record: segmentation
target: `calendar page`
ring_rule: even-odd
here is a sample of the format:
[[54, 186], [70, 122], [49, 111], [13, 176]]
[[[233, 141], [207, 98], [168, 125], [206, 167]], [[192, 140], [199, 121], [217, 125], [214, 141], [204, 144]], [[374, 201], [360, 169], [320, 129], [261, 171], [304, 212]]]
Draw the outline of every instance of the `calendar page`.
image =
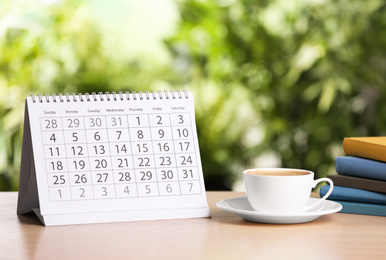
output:
[[38, 96], [27, 98], [26, 103], [29, 120], [40, 211], [41, 216], [47, 215], [133, 211], [139, 212], [149, 210], [154, 214], [167, 210], [202, 209], [205, 217], [209, 215], [200, 157], [195, 120], [193, 95], [189, 92], [159, 92], [155, 93], [132, 93], [80, 95]]

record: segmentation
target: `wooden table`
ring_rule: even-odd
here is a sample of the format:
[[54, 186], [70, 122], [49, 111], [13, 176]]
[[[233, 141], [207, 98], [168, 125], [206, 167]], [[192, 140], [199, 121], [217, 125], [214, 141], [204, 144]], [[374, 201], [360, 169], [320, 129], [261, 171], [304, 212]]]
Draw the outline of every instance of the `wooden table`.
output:
[[279, 225], [252, 223], [245, 221], [236, 215], [219, 210], [215, 205], [217, 201], [228, 198], [242, 196], [244, 193], [226, 192], [208, 192], [207, 196], [213, 218], [116, 223], [48, 227], [44, 227], [34, 215], [24, 216], [16, 216], [17, 192], [0, 192], [0, 259], [152, 259], [324, 259], [386, 259], [386, 217], [379, 217], [338, 213], [324, 216], [310, 223], [291, 225]]

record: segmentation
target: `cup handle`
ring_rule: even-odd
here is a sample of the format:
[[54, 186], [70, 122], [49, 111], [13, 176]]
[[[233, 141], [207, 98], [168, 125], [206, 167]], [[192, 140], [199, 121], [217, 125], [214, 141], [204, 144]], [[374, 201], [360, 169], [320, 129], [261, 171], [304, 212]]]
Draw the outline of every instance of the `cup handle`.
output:
[[319, 178], [321, 179], [314, 180], [313, 183], [312, 188], [315, 188], [318, 183], [324, 181], [328, 182], [330, 187], [327, 193], [319, 200], [315, 203], [311, 205], [307, 206], [303, 209], [303, 212], [308, 210], [320, 204], [325, 200], [327, 199], [327, 198], [331, 193], [333, 189], [334, 185], [332, 180], [328, 178]]

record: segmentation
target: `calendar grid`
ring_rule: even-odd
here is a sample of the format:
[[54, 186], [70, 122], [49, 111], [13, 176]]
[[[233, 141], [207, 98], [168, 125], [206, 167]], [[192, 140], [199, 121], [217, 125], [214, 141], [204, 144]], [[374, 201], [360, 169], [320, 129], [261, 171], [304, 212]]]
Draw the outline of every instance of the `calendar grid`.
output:
[[[153, 145], [150, 147], [152, 148], [152, 152], [151, 155], [153, 159], [154, 163], [154, 170], [155, 180], [159, 180], [158, 179], [157, 172], [156, 162], [155, 153]], [[150, 138], [150, 143], [153, 144], [153, 138], [151, 132], [151, 128], [152, 124], [150, 122], [150, 117], [151, 116], [147, 115], [147, 119], [149, 123], [149, 127], [150, 135], [149, 140]], [[157, 181], [156, 190], [157, 188], [156, 194], [153, 196], [158, 196], [160, 195], [160, 191], [159, 182]]]
[[196, 153], [194, 142], [193, 130], [188, 113], [169, 113], [155, 114], [149, 113], [145, 114], [81, 116], [70, 116], [61, 118], [51, 117], [41, 117], [43, 146], [45, 150], [45, 160], [51, 201], [86, 200], [100, 199], [135, 198], [151, 196], [155, 197], [164, 196], [178, 196], [202, 193], [198, 173]]
[[[136, 196], [139, 196], [138, 191], [138, 187], [137, 176], [135, 175], [134, 164], [134, 160], [132, 156], [131, 158], [131, 159], [133, 167], [133, 178], [135, 178], [135, 188]], [[131, 153], [133, 156], [134, 152], [133, 147], [134, 146], [130, 145]], [[129, 140], [132, 140], [131, 135], [129, 130], [128, 132]]]
[[[114, 190], [108, 192], [113, 192], [113, 198], [117, 197], [116, 196], [115, 191], [115, 185], [114, 176], [115, 175], [111, 174], [111, 177], [113, 180], [113, 185], [106, 185], [106, 186], [102, 184], [95, 184], [95, 186], [93, 190], [94, 192], [94, 197], [95, 195], [95, 189], [101, 187], [101, 188], [104, 192], [104, 194], [108, 195], [107, 188], [107, 187], [112, 186], [114, 186]], [[111, 147], [107, 148], [110, 150], [110, 155], [108, 158], [110, 165], [112, 165], [113, 164], [111, 152]], [[108, 128], [106, 127], [107, 136], [106, 134], [107, 143], [110, 144], [109, 136], [108, 132]], [[100, 174], [100, 178], [103, 178], [103, 175], [107, 172], [105, 171], [101, 172], [103, 173], [96, 173], [97, 175]], [[100, 172], [98, 171], [92, 171], [91, 169], [91, 178], [92, 180], [94, 175], [93, 172]], [[106, 116], [104, 116], [104, 120], [106, 123]], [[105, 197], [105, 199], [108, 199], [110, 197]], [[113, 169], [111, 169], [111, 173], [113, 172]], [[100, 199], [104, 199], [102, 196]], [[94, 183], [94, 182], [95, 181], [91, 182]], [[107, 174], [106, 176], [108, 176]], [[107, 177], [106, 178], [107, 180]]]
[[[181, 187], [180, 178], [178, 173], [177, 171], [178, 187], [179, 185], [180, 195], [181, 193]], [[174, 156], [175, 161], [177, 162], [177, 158], [175, 146], [174, 142], [173, 141]], [[171, 122], [170, 114], [169, 116], [168, 114], [169, 118], [170, 122]], [[171, 127], [172, 129], [172, 126]]]
[[[91, 164], [89, 153], [89, 147], [86, 145], [82, 149], [86, 150], [85, 151], [86, 156], [87, 155], [86, 157], [89, 165]], [[85, 123], [85, 119], [86, 118], [82, 117], [83, 125], [84, 127]], [[90, 176], [91, 182], [91, 184], [93, 180], [92, 179], [92, 175], [90, 171]], [[73, 200], [75, 200], [75, 195], [74, 197], [73, 194], [73, 190], [71, 193], [72, 197], [73, 196]], [[88, 144], [87, 143], [87, 142], [83, 143], [80, 144]], [[75, 188], [71, 187], [71, 191], [72, 190]], [[78, 146], [78, 148], [81, 147], [83, 146]], [[94, 197], [94, 192], [93, 195], [92, 197]], [[74, 155], [75, 157], [75, 153], [74, 151]]]

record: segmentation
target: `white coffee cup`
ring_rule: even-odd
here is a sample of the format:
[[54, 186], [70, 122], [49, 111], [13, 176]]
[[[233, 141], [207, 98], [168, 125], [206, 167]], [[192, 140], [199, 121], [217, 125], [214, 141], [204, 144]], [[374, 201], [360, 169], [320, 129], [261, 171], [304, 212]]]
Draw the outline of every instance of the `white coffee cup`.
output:
[[[255, 211], [261, 211], [282, 214], [300, 213], [308, 210], [322, 203], [331, 193], [333, 189], [333, 182], [328, 178], [321, 178], [314, 181], [314, 173], [311, 171], [298, 169], [278, 168], [259, 168], [257, 169], [250, 169], [243, 171], [244, 184], [246, 189], [247, 197], [250, 204]], [[312, 190], [318, 183], [324, 181], [329, 183], [330, 187], [329, 191], [319, 200], [311, 205], [306, 205]]]

